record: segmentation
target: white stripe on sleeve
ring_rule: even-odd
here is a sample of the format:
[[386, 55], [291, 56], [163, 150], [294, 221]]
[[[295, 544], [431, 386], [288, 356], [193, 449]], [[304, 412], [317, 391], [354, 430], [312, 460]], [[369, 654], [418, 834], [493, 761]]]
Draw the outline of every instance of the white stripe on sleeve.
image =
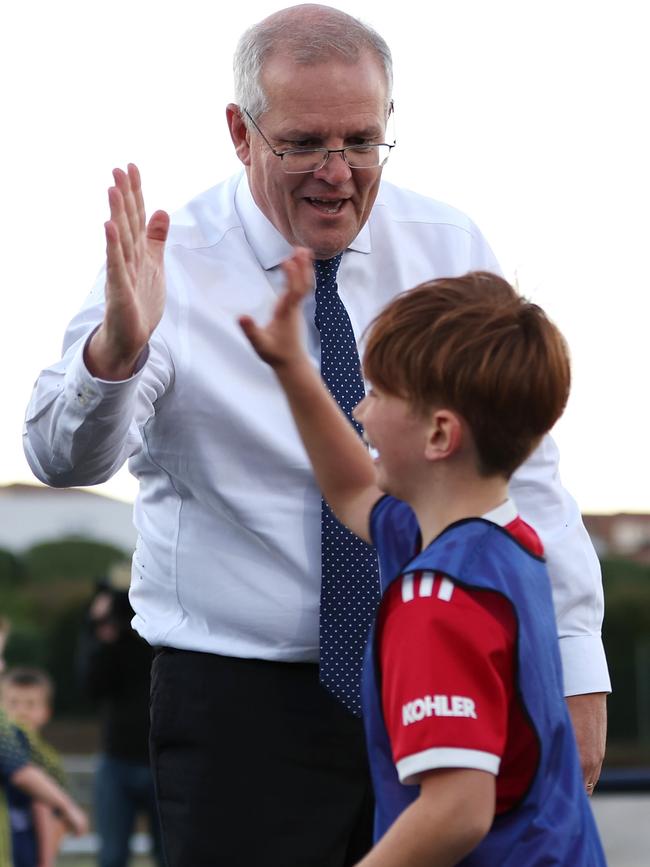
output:
[[497, 775], [499, 770], [501, 758], [497, 755], [482, 751], [458, 748], [441, 747], [428, 749], [405, 757], [397, 762], [396, 766], [401, 784], [409, 785], [418, 784], [421, 773], [440, 768], [463, 768], [481, 770]]

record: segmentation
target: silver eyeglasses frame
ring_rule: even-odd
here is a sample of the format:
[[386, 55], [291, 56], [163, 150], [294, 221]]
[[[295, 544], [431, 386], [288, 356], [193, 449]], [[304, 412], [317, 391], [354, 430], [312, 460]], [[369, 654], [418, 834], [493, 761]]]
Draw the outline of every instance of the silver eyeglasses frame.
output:
[[[390, 144], [385, 142], [365, 145], [349, 145], [342, 148], [331, 149], [322, 147], [316, 148], [294, 148], [283, 151], [277, 151], [263, 133], [247, 109], [243, 108], [243, 112], [274, 155], [282, 161], [283, 171], [288, 174], [306, 174], [318, 171], [326, 165], [331, 154], [339, 153], [351, 170], [372, 169], [382, 167], [386, 164], [392, 149], [396, 146], [396, 142]], [[308, 169], [287, 169], [286, 157], [307, 154], [322, 155], [322, 162]], [[377, 164], [362, 166], [354, 165], [349, 162], [349, 154], [362, 151], [367, 153], [369, 149], [373, 149], [377, 155]], [[381, 158], [383, 151], [386, 147], [385, 157]], [[391, 103], [389, 114], [391, 114], [393, 109]]]

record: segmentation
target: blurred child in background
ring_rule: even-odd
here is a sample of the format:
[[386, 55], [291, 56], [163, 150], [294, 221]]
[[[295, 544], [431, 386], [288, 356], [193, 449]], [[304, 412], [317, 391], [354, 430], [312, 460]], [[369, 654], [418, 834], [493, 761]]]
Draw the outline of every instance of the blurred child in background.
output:
[[[32, 805], [37, 804], [45, 806], [52, 816], [57, 815], [68, 829], [79, 836], [88, 830], [87, 818], [84, 813], [52, 777], [34, 763], [39, 757], [32, 754], [26, 738], [20, 735], [18, 728], [11, 723], [0, 702], [0, 866], [5, 867], [23, 865], [18, 859], [22, 855], [12, 851], [12, 838], [7, 800], [8, 789], [12, 786], [32, 799]], [[4, 669], [4, 650], [10, 628], [9, 621], [0, 615], [0, 674]], [[43, 867], [47, 862], [36, 862], [39, 867]]]
[[[33, 762], [44, 770], [62, 786], [66, 785], [61, 760], [54, 748], [43, 740], [41, 733], [51, 716], [54, 688], [51, 679], [44, 671], [34, 668], [14, 668], [6, 672], [2, 679], [1, 698], [3, 707], [11, 723], [15, 726], [17, 735]], [[46, 804], [35, 801], [15, 786], [9, 785], [7, 792], [12, 839], [14, 867], [50, 867], [55, 864], [60, 842], [65, 830], [63, 823]]]

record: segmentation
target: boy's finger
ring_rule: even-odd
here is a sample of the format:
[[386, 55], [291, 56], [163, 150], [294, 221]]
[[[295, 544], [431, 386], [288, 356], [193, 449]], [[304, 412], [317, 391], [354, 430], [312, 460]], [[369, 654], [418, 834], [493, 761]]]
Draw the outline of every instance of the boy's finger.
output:
[[283, 319], [302, 303], [304, 297], [304, 293], [288, 285], [286, 290], [277, 302], [274, 315], [275, 320]]
[[303, 258], [298, 260], [293, 263], [293, 279], [292, 290], [298, 294], [303, 299], [314, 287], [315, 279], [311, 261]]
[[284, 263], [284, 267], [288, 292], [292, 295], [302, 296], [304, 292], [303, 280], [301, 275], [299, 263], [293, 257]]
[[301, 247], [295, 247], [291, 257], [287, 259], [281, 264], [285, 275], [288, 289], [292, 292], [298, 293], [301, 297], [305, 295], [313, 288], [314, 282], [314, 276], [312, 263], [313, 259], [311, 251], [307, 248]]
[[239, 317], [238, 322], [245, 335], [254, 348], [257, 349], [258, 339], [258, 334], [259, 330], [254, 320], [249, 316], [243, 316]]
[[258, 356], [262, 357], [262, 342], [261, 331], [253, 319], [248, 316], [241, 316], [238, 321], [241, 328], [252, 347]]
[[286, 259], [281, 264], [281, 268], [284, 274], [286, 287], [289, 289], [291, 288], [292, 272], [292, 259]]
[[303, 247], [299, 248], [296, 248], [296, 260], [303, 269], [310, 272], [313, 267], [313, 252], [308, 248]]
[[310, 250], [305, 250], [300, 262], [299, 265], [301, 272], [301, 278], [303, 283], [305, 294], [311, 290], [314, 286], [315, 280], [315, 276], [313, 266], [313, 258]]
[[311, 250], [307, 248], [298, 248], [297, 265], [299, 271], [301, 283], [302, 294], [306, 294], [314, 288], [315, 282], [315, 277], [313, 265], [313, 254]]

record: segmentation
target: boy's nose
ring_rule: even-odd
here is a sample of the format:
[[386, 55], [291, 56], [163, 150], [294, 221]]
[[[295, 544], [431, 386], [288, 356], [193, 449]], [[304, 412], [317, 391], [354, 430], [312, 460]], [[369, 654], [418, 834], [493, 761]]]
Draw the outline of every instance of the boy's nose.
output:
[[367, 400], [367, 396], [364, 396], [360, 402], [356, 405], [352, 411], [352, 416], [357, 422], [362, 423], [362, 421], [365, 405]]

